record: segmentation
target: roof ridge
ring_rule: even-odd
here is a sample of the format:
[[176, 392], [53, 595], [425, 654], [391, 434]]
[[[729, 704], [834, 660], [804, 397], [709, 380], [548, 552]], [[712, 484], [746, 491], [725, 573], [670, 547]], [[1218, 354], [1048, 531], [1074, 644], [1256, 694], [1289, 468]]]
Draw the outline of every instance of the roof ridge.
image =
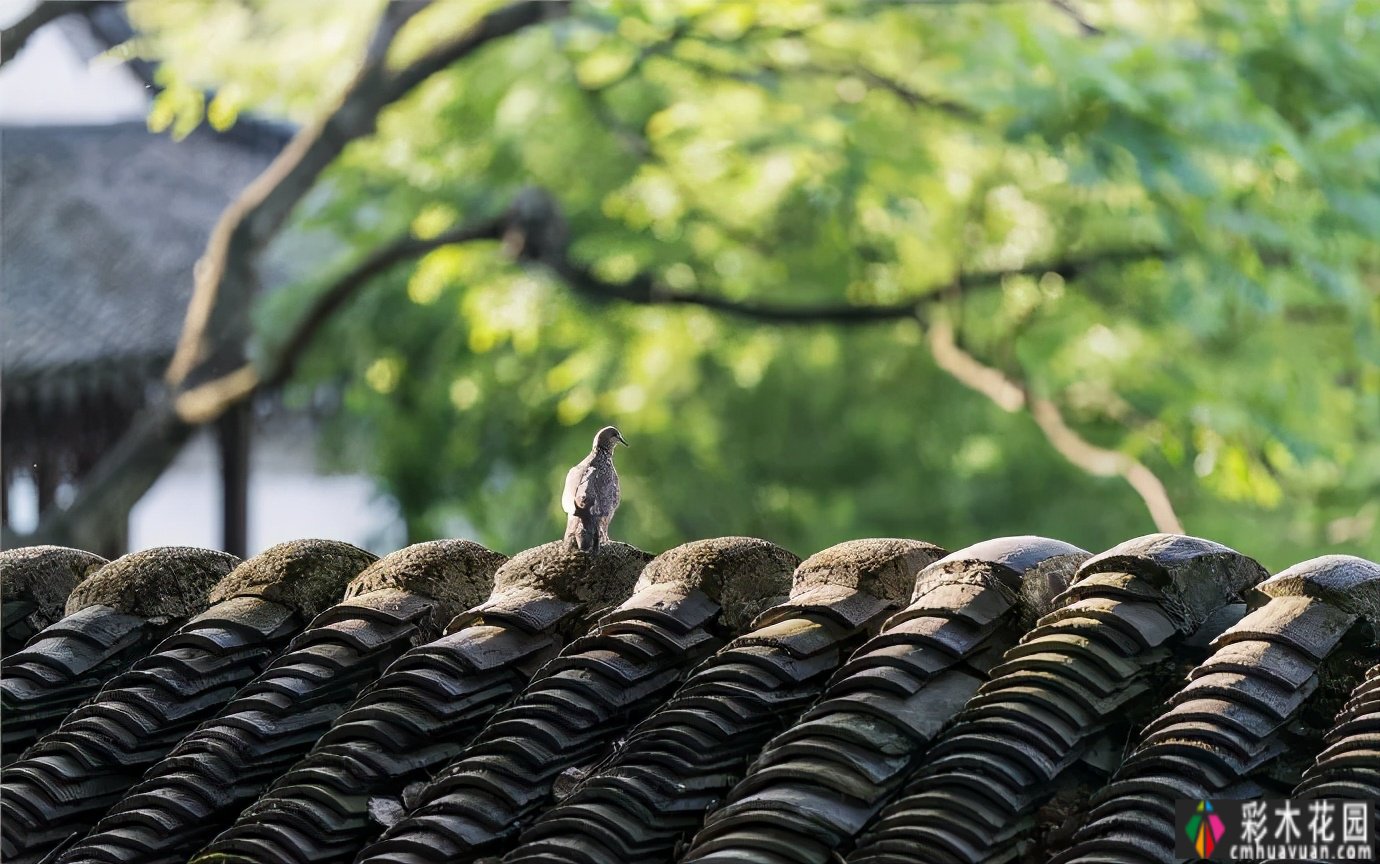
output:
[[[571, 552], [559, 541], [519, 553], [498, 568], [492, 595], [473, 609], [456, 616], [447, 635], [408, 650], [343, 712], [307, 755], [300, 759], [204, 851], [222, 861], [260, 861], [267, 854], [286, 859], [285, 843], [307, 851], [312, 862], [348, 862], [380, 829], [369, 809], [371, 800], [386, 803], [398, 810], [405, 787], [454, 760], [490, 716], [525, 687], [535, 673], [572, 638], [584, 634], [593, 613], [626, 596], [650, 555], [620, 542], [605, 544], [597, 557]], [[595, 582], [595, 590], [576, 590], [576, 584]], [[293, 841], [280, 830], [285, 823], [293, 826]], [[590, 603], [574, 602], [581, 595]]]
[[1031, 811], [1058, 792], [1057, 781], [1072, 782], [1067, 770], [1078, 761], [1097, 733], [1114, 721], [1128, 722], [1150, 707], [1167, 659], [1214, 611], [1233, 600], [1265, 572], [1254, 561], [1219, 544], [1197, 538], [1153, 534], [1131, 540], [1085, 561], [1070, 588], [1054, 599], [1057, 606], [1005, 656], [944, 735], [930, 748], [925, 765], [861, 838], [848, 862], [959, 860], [976, 864], [1031, 830]]
[[[384, 840], [365, 849], [360, 863], [474, 861], [478, 855], [585, 864], [648, 860], [836, 864], [845, 853], [855, 862], [1046, 860], [1110, 863], [1162, 858], [1175, 795], [1365, 797], [1380, 789], [1373, 729], [1380, 698], [1380, 666], [1375, 665], [1380, 564], [1334, 555], [1306, 561], [1270, 579], [1256, 563], [1211, 541], [1161, 534], [1135, 539], [1094, 557], [1060, 542], [1022, 536], [983, 542], [940, 558], [932, 545], [886, 538], [841, 544], [804, 561], [758, 538], [721, 538], [686, 544], [656, 557], [616, 542], [592, 556], [552, 542], [507, 559], [464, 540], [423, 543], [380, 560], [344, 545], [352, 571], [322, 580], [252, 559], [225, 576], [233, 559], [204, 550], [144, 552], [104, 564], [67, 599], [73, 610], [0, 664], [6, 758], [48, 732], [3, 778], [0, 855], [24, 864], [42, 853], [65, 864], [321, 862], [348, 864], [387, 822]], [[203, 574], [168, 592], [169, 554], [222, 571], [209, 588]], [[64, 847], [114, 802], [87, 839]], [[14, 558], [49, 552], [0, 553], [0, 571]]]
[[[1173, 857], [1175, 798], [1240, 797], [1229, 790], [1240, 786], [1250, 797], [1287, 795], [1289, 789], [1263, 777], [1264, 768], [1276, 765], [1287, 752], [1298, 749], [1294, 728], [1318, 691], [1327, 665], [1335, 678], [1345, 673], [1330, 661], [1353, 626], [1369, 612], [1369, 626], [1380, 624], [1373, 598], [1380, 593], [1380, 565], [1335, 554], [1300, 563], [1258, 586], [1268, 600], [1214, 640], [1215, 652], [1189, 674], [1189, 682], [1168, 700], [1169, 709], [1147, 725], [1108, 786], [1092, 797], [1088, 823], [1074, 836], [1072, 847], [1053, 858], [1051, 864], [1136, 862], [1147, 854], [1158, 859]], [[1333, 684], [1350, 691], [1351, 682], [1344, 679]]]

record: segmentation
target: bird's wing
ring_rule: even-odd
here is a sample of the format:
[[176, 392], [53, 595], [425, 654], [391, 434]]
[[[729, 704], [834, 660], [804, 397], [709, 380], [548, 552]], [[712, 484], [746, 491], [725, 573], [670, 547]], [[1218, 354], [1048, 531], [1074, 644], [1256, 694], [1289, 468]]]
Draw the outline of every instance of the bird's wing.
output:
[[589, 460], [587, 459], [569, 470], [566, 479], [562, 499], [563, 511], [569, 515], [576, 515], [577, 508], [583, 509], [581, 488], [585, 481], [586, 476], [590, 471]]
[[601, 467], [597, 465], [587, 466], [576, 481], [572, 499], [577, 513], [594, 517], [611, 516], [618, 505], [619, 493], [617, 476], [611, 467]]
[[582, 487], [586, 494], [584, 508], [589, 514], [602, 517], [611, 517], [619, 504], [620, 491], [617, 473], [610, 464], [606, 470], [591, 471]]

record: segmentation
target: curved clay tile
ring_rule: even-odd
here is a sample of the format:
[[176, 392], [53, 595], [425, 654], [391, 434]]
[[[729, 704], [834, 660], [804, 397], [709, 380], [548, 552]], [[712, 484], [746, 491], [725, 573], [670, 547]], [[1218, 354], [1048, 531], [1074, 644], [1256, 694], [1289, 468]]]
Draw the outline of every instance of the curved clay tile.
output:
[[[264, 672], [247, 685], [211, 720], [201, 725], [160, 761], [97, 824], [93, 831], [59, 858], [60, 862], [163, 864], [183, 862], [220, 832], [287, 767], [301, 757], [368, 683], [408, 648], [433, 638], [445, 619], [485, 597], [502, 556], [467, 541], [439, 541], [411, 546], [375, 562], [349, 583], [345, 600], [322, 612]], [[262, 585], [263, 596], [273, 599], [291, 585]]]
[[104, 558], [86, 552], [61, 546], [32, 546], [0, 552], [0, 656], [7, 656], [23, 647], [33, 635], [61, 618], [66, 600], [77, 584], [108, 562]]
[[531, 677], [570, 640], [584, 634], [593, 618], [626, 599], [651, 555], [626, 544], [612, 541], [601, 546], [597, 557], [574, 551], [559, 540], [521, 553], [502, 565], [495, 574], [493, 592], [484, 603], [456, 617], [446, 636], [408, 651], [337, 720], [307, 756], [300, 760], [196, 859], [221, 862], [347, 862], [383, 828], [369, 817], [370, 799], [397, 799], [409, 783], [426, 778], [458, 756], [491, 715], [526, 686]]
[[[1303, 779], [1294, 790], [1293, 797], [1307, 799], [1380, 800], [1380, 664], [1369, 669], [1335, 719], [1324, 739], [1325, 748], [1305, 773]], [[1372, 845], [1380, 846], [1380, 824], [1371, 824]], [[1375, 623], [1376, 638], [1380, 640], [1380, 623]], [[1288, 862], [1271, 861], [1266, 864], [1288, 864]]]
[[1351, 697], [1339, 713], [1324, 740], [1325, 748], [1305, 773], [1295, 792], [1295, 797], [1318, 798], [1367, 799], [1380, 800], [1380, 684], [1380, 664], [1368, 669], [1363, 681], [1353, 690]]
[[[1380, 565], [1349, 556], [1329, 555], [1301, 563], [1260, 584], [1259, 590], [1271, 599], [1214, 640], [1215, 653], [1189, 675], [1189, 683], [1168, 701], [1169, 709], [1148, 725], [1110, 784], [1091, 799], [1090, 822], [1077, 833], [1073, 847], [1052, 859], [1061, 864], [1160, 864], [1174, 861], [1174, 800], [1179, 799], [1286, 797], [1302, 766], [1288, 764], [1316, 752], [1323, 730], [1309, 730], [1308, 713], [1332, 717], [1338, 702], [1322, 706], [1330, 693], [1346, 694], [1362, 675], [1361, 657], [1374, 658], [1374, 635], [1380, 622]], [[1367, 769], [1373, 778], [1380, 773], [1373, 740]], [[1364, 745], [1355, 753], [1366, 766]], [[1335, 797], [1353, 797], [1338, 789]]]
[[24, 649], [0, 661], [0, 711], [3, 715], [3, 751], [17, 758], [39, 736], [52, 731], [71, 710], [96, 692], [112, 675], [128, 667], [175, 627], [206, 608], [210, 589], [239, 562], [232, 556], [208, 550], [179, 547], [162, 547], [126, 555], [101, 568], [77, 585], [66, 599], [65, 617], [36, 634]]
[[497, 712], [461, 757], [421, 791], [419, 806], [362, 853], [360, 861], [462, 864], [483, 855], [500, 854], [546, 805], [562, 771], [591, 764], [621, 733], [669, 697], [685, 674], [768, 606], [785, 599], [798, 558], [772, 544], [750, 538], [723, 538], [686, 544], [660, 555], [646, 567], [631, 598], [604, 618], [592, 633], [575, 641], [541, 671], [515, 702]]
[[1156, 534], [1129, 541], [1084, 563], [1075, 582], [1017, 647], [1010, 649], [950, 728], [932, 747], [921, 770], [865, 833], [847, 860], [856, 864], [890, 864], [902, 862], [983, 862], [1009, 860], [1018, 853], [1017, 843], [1031, 827], [1031, 812], [1053, 796], [1064, 772], [1084, 757], [1100, 732], [1118, 724], [1133, 723], [1153, 709], [1158, 692], [1172, 677], [1176, 651], [1184, 655], [1188, 641], [1266, 574], [1256, 562], [1217, 543], [1176, 535]]
[[0, 825], [6, 862], [37, 861], [65, 839], [85, 832], [150, 766], [168, 753], [185, 735], [229, 701], [239, 687], [255, 677], [315, 615], [340, 597], [348, 582], [375, 558], [347, 544], [330, 541], [297, 541], [276, 546], [238, 566], [209, 593], [214, 604], [156, 647], [155, 651], [109, 681], [91, 701], [71, 712], [59, 727], [30, 748], [25, 757], [5, 770], [0, 793]]
[[772, 736], [791, 723], [815, 699], [839, 664], [880, 624], [882, 617], [909, 599], [915, 574], [945, 553], [936, 546], [915, 541], [874, 539], [842, 543], [808, 558], [795, 572], [791, 600], [762, 614], [752, 631], [737, 638], [700, 666], [670, 700], [630, 732], [626, 740], [565, 798], [523, 835], [519, 847], [503, 859], [506, 864], [524, 862], [599, 864], [670, 860], [679, 838], [699, 827], [705, 811], [719, 801], [742, 776], [749, 761]]
[[783, 864], [828, 864], [913, 772], [923, 748], [977, 689], [989, 669], [1063, 589], [1089, 553], [1059, 541], [1027, 536], [991, 540], [956, 552], [924, 569], [916, 579], [910, 605], [887, 621], [880, 634], [863, 645], [833, 678], [823, 697], [799, 723], [773, 739], [722, 808], [714, 812], [682, 861], [733, 862], [768, 857]]

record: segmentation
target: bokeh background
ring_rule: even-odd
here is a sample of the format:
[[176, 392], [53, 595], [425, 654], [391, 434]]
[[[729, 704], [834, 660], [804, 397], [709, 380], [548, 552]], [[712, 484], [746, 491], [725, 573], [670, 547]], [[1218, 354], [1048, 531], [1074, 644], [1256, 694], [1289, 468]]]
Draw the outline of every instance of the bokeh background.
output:
[[[726, 533], [763, 536], [803, 555], [855, 536], [911, 536], [954, 547], [997, 534], [1042, 533], [1094, 549], [1174, 525], [1237, 547], [1274, 569], [1329, 550], [1380, 558], [1380, 9], [1376, 0], [1078, 0], [409, 2], [317, 0], [131, 0], [65, 5], [0, 66], [5, 396], [3, 437], [6, 543], [53, 541], [112, 550], [176, 542], [256, 550], [288, 536], [339, 536], [382, 550], [437, 536], [470, 536], [508, 553], [559, 536], [561, 481], [602, 424], [617, 424], [632, 446], [617, 453], [624, 498], [612, 534], [650, 550]], [[189, 336], [186, 309], [214, 283], [208, 324]], [[218, 223], [235, 239], [197, 268]], [[40, 7], [14, 3], [5, 26], [32, 20]]]

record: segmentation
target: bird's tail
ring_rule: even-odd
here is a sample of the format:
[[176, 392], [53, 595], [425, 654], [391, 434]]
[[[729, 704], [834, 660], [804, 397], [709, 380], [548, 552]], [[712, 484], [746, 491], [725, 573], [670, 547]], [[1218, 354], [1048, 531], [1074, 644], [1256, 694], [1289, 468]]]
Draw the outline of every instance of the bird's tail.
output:
[[600, 541], [600, 531], [597, 519], [575, 515], [570, 515], [568, 521], [564, 539], [567, 547], [577, 549], [592, 554], [597, 553]]

